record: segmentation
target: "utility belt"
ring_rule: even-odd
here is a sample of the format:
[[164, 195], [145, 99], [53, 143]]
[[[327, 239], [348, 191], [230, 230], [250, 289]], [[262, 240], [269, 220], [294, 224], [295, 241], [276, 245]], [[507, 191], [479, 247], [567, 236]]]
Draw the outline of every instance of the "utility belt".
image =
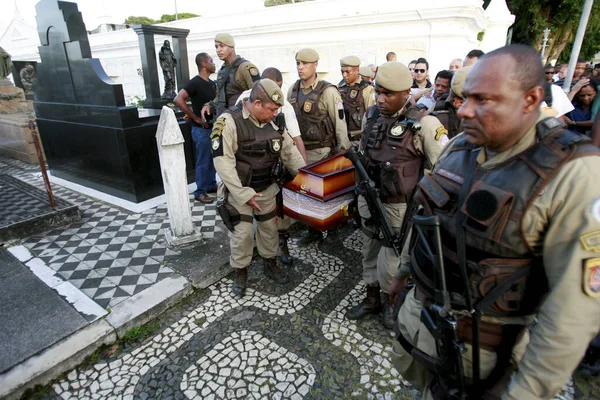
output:
[[328, 140], [320, 142], [318, 142], [304, 141], [305, 149], [308, 150], [313, 150], [323, 148], [332, 148], [332, 150], [335, 146], [335, 142], [332, 138], [332, 140]]
[[217, 200], [216, 209], [224, 224], [230, 232], [234, 232], [236, 226], [241, 222], [253, 223], [253, 219], [259, 222], [264, 222], [274, 218], [276, 214], [276, 210], [274, 210], [265, 214], [257, 215], [251, 216], [253, 215], [240, 214], [239, 211], [228, 202], [229, 191], [225, 188], [224, 193], [224, 198], [221, 200]]

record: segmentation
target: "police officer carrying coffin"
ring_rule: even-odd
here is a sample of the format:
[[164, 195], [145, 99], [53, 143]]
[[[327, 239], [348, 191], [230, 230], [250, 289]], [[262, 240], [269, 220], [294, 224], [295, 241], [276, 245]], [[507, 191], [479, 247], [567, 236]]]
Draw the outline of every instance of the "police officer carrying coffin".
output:
[[355, 56], [348, 56], [340, 59], [341, 72], [343, 79], [338, 85], [339, 90], [342, 97], [349, 139], [352, 145], [358, 147], [362, 130], [362, 123], [367, 109], [375, 104], [374, 88], [366, 80], [362, 79], [359, 73], [360, 59]]
[[[397, 230], [401, 228], [408, 201], [424, 169], [431, 169], [448, 140], [445, 129], [436, 118], [429, 116], [423, 117], [420, 122], [410, 120], [405, 116], [410, 106], [409, 100], [412, 77], [407, 67], [398, 62], [389, 62], [379, 66], [375, 79], [375, 88], [377, 96], [377, 104], [369, 109], [360, 145], [362, 162], [370, 176], [378, 187], [385, 210], [393, 228]], [[347, 311], [346, 318], [353, 320], [361, 319], [369, 314], [377, 313], [383, 309], [379, 290], [383, 291], [384, 325], [389, 328], [393, 328], [393, 302], [389, 295], [390, 286], [399, 263], [399, 256], [380, 239], [378, 226], [374, 226], [365, 198], [361, 195], [358, 199], [358, 208], [363, 222], [363, 279], [367, 287], [367, 296], [362, 302]]]
[[[296, 62], [299, 79], [288, 89], [288, 101], [292, 104], [297, 117], [309, 164], [316, 162], [341, 151], [345, 151], [349, 146], [348, 133], [344, 117], [344, 106], [337, 87], [319, 78], [316, 72], [319, 58], [318, 54], [315, 50], [307, 48], [299, 50], [296, 56]], [[322, 239], [321, 232], [310, 227], [308, 234], [298, 241], [299, 246], [304, 246], [311, 242]]]
[[[567, 131], [562, 121], [540, 114], [544, 77], [539, 53], [527, 45], [511, 45], [488, 53], [475, 64], [467, 75], [462, 92], [465, 101], [457, 113], [464, 123], [464, 132], [448, 145], [432, 172], [419, 182], [416, 198], [421, 207], [420, 215], [414, 218], [410, 274], [417, 285], [406, 296], [398, 315], [397, 343], [393, 346], [392, 361], [402, 376], [424, 391], [424, 399], [551, 399], [566, 382], [581, 359], [589, 342], [600, 329], [600, 189], [596, 173], [600, 168], [600, 152], [587, 138]], [[394, 295], [408, 274], [400, 269], [392, 285]]]
[[288, 280], [277, 264], [276, 257], [278, 250], [278, 233], [275, 219], [276, 195], [280, 191], [273, 175], [274, 167], [280, 158], [293, 174], [306, 163], [288, 135], [282, 135], [271, 121], [276, 116], [284, 102], [283, 94], [275, 82], [269, 79], [262, 79], [253, 88], [248, 99], [244, 100], [241, 107], [233, 107], [222, 114], [215, 122], [211, 136], [214, 165], [223, 182], [219, 186], [219, 197], [224, 199], [224, 204], [219, 204], [219, 212], [224, 222], [230, 229], [230, 265], [236, 270], [232, 290], [235, 295], [243, 296], [247, 285], [247, 268], [251, 262], [253, 251], [253, 239], [252, 224], [254, 218], [257, 222], [256, 238], [258, 252], [264, 261], [264, 274], [278, 283], [284, 283]]
[[[212, 105], [212, 107], [218, 117], [226, 108], [234, 106], [239, 96], [245, 91], [253, 87], [256, 82], [260, 80], [260, 73], [257, 67], [250, 62], [237, 55], [235, 51], [235, 42], [232, 36], [227, 33], [218, 33], [215, 37], [215, 48], [218, 56], [224, 63], [218, 73], [217, 80], [217, 84], [216, 97]], [[210, 105], [206, 104], [202, 110], [203, 117], [210, 112]]]

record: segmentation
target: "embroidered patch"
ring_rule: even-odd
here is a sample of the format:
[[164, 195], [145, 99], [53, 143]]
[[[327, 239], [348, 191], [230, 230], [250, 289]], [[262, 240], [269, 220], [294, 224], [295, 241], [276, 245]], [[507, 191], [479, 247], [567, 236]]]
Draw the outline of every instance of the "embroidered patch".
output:
[[211, 140], [213, 141], [211, 145], [212, 149], [212, 157], [214, 158], [218, 157], [223, 156], [223, 147], [221, 146], [221, 142], [222, 136], [218, 136]]
[[440, 142], [442, 146], [446, 146], [449, 142], [450, 140], [448, 136], [449, 135], [443, 135], [441, 140], [440, 141]]
[[279, 93], [275, 92], [271, 97], [271, 99], [275, 102], [279, 101], [280, 97]]
[[222, 135], [222, 131], [225, 125], [225, 117], [221, 117], [216, 120], [216, 121], [213, 126], [212, 132], [210, 136], [212, 140], [213, 139]]
[[212, 140], [212, 147], [213, 151], [217, 151], [220, 146], [220, 138], [216, 138]]
[[271, 142], [271, 146], [273, 151], [278, 153], [281, 148], [281, 139], [272, 139]]
[[600, 252], [600, 231], [594, 231], [583, 235], [579, 238], [583, 246], [584, 250], [588, 251], [592, 251], [597, 253]]
[[404, 131], [404, 125], [402, 124], [397, 123], [391, 128], [390, 135], [396, 137], [402, 135], [402, 134]]
[[436, 171], [436, 173], [448, 179], [461, 185], [464, 183], [464, 178], [461, 176], [441, 168]]
[[445, 136], [447, 137], [448, 133], [447, 129], [443, 126], [439, 126], [436, 130], [435, 140], [438, 141], [440, 141], [444, 135]]
[[305, 113], [309, 113], [311, 111], [312, 107], [312, 103], [306, 101], [303, 106], [303, 109]]
[[588, 296], [596, 298], [600, 297], [600, 258], [592, 258], [584, 260], [583, 269], [584, 267], [583, 276], [583, 287], [584, 291]]
[[596, 220], [600, 222], [600, 198], [596, 198], [592, 203], [591, 208], [590, 206], [590, 211]]
[[358, 90], [354, 90], [354, 89], [350, 91], [350, 98], [352, 99], [356, 98], [358, 94]]
[[259, 72], [257, 68], [252, 66], [248, 66], [249, 72], [252, 76], [258, 76], [259, 74]]

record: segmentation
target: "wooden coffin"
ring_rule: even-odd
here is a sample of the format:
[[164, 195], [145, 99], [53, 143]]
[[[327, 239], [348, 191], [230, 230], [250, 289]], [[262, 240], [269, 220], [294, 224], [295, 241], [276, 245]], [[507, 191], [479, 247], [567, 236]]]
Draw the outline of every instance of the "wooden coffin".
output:
[[354, 173], [354, 167], [350, 161], [342, 155], [338, 155], [317, 162], [300, 169], [298, 175], [291, 181], [286, 183], [283, 188], [284, 214], [316, 229], [323, 231], [334, 228], [352, 217], [350, 204], [354, 199], [355, 180]]

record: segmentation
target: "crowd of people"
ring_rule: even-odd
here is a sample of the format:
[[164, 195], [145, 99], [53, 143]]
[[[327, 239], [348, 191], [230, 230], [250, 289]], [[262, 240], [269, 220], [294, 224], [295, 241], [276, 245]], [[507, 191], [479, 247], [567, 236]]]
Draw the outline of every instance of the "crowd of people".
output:
[[[549, 399], [556, 394], [577, 366], [600, 326], [600, 187], [595, 183], [595, 169], [600, 166], [600, 151], [587, 136], [593, 131], [594, 105], [598, 89], [592, 75], [578, 65], [569, 97], [560, 88], [564, 68], [544, 68], [537, 52], [527, 45], [510, 45], [485, 54], [477, 49], [449, 62], [449, 69], [430, 74], [428, 61], [421, 57], [404, 66], [391, 51], [383, 64], [362, 66], [359, 58], [349, 55], [339, 61], [343, 80], [336, 84], [325, 81], [316, 73], [320, 55], [312, 48], [301, 49], [295, 56], [298, 78], [284, 95], [281, 72], [272, 66], [263, 71], [236, 54], [234, 38], [223, 32], [214, 37], [217, 54], [224, 63], [214, 83], [209, 77], [216, 67], [207, 52], [196, 55], [198, 73], [174, 99], [191, 124], [197, 153], [195, 200], [208, 204], [215, 201], [208, 193], [218, 190], [218, 212], [230, 232], [230, 264], [235, 272], [231, 291], [237, 296], [245, 295], [254, 242], [264, 262], [263, 274], [279, 284], [289, 281], [283, 266], [294, 263], [287, 248], [290, 220], [277, 213], [281, 162], [293, 176], [299, 168], [356, 147], [362, 164], [376, 187], [380, 204], [393, 230], [409, 232], [400, 253], [381, 234], [381, 225], [361, 190], [357, 190], [357, 206], [363, 238], [362, 259], [365, 299], [347, 310], [346, 318], [354, 320], [381, 313], [384, 326], [395, 329], [396, 342], [390, 357], [399, 372], [429, 398]], [[298, 245], [324, 239], [321, 232], [309, 229]], [[215, 170], [222, 180], [216, 189]]]

